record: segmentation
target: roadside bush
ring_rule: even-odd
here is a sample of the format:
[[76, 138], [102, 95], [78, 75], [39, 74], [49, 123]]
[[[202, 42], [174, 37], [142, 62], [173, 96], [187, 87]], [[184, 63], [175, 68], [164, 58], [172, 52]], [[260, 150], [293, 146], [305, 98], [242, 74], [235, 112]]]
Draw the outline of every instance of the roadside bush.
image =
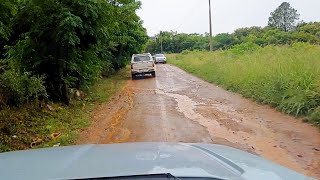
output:
[[320, 125], [320, 105], [318, 108], [313, 111], [315, 112], [312, 112], [308, 118], [308, 121], [312, 122], [318, 125]]
[[260, 46], [256, 44], [251, 42], [246, 42], [248, 43], [244, 43], [242, 44], [236, 45], [228, 51], [231, 52], [232, 52], [232, 53], [237, 55], [241, 55], [247, 52], [251, 52], [260, 48]]
[[184, 50], [180, 53], [183, 55], [186, 55], [190, 53], [192, 51], [188, 50]]
[[316, 48], [318, 46], [307, 43], [301, 42], [295, 42], [297, 43], [293, 43], [290, 47], [294, 48], [292, 49], [301, 50], [307, 50], [312, 48]]
[[[40, 104], [31, 102], [17, 107], [10, 107], [6, 106], [0, 109], [0, 153], [3, 152], [33, 148], [51, 147], [58, 144], [62, 146], [74, 144], [79, 134], [79, 130], [88, 127], [91, 121], [90, 118], [91, 111], [103, 103], [108, 102], [113, 95], [123, 88], [129, 76], [130, 71], [127, 68], [109, 77], [100, 79], [86, 91], [86, 95], [85, 99], [74, 101], [68, 106], [58, 103], [49, 102], [44, 104], [41, 100]], [[53, 138], [52, 134], [60, 134], [55, 138]]]
[[4, 102], [1, 102], [2, 105], [12, 105], [16, 106], [29, 101], [32, 100], [37, 100], [40, 98], [48, 97], [47, 96], [43, 80], [43, 77], [31, 76], [30, 73], [25, 73], [21, 74], [21, 73], [12, 69], [6, 71], [2, 74], [0, 76], [0, 93], [2, 97], [0, 100]]

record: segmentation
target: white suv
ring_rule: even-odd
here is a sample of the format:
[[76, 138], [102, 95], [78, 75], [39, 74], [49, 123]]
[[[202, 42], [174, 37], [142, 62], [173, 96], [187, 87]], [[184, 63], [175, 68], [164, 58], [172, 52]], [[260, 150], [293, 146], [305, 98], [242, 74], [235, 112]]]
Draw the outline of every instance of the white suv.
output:
[[156, 75], [156, 70], [154, 62], [150, 53], [146, 53], [148, 54], [135, 54], [132, 56], [131, 63], [131, 69], [132, 79], [135, 79], [136, 75], [140, 75], [151, 74], [154, 78]]
[[155, 63], [157, 64], [158, 63], [162, 63], [166, 64], [166, 59], [165, 55], [161, 54], [157, 54], [153, 57], [155, 57]]

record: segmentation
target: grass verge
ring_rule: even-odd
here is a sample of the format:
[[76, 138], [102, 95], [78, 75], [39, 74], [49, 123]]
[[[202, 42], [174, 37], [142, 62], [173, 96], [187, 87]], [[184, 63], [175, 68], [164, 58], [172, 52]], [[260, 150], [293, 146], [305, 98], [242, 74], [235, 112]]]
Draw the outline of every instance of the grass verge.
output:
[[261, 103], [270, 105], [283, 112], [297, 116], [304, 116], [306, 120], [320, 126], [320, 46], [298, 43], [291, 46], [268, 46], [263, 48], [247, 45], [240, 45], [228, 51], [206, 52], [185, 52], [181, 54], [174, 54], [168, 55], [168, 62], [177, 66], [209, 82], [219, 84], [228, 90], [240, 93], [245, 97], [251, 98]]
[[7, 108], [0, 111], [0, 152], [4, 152], [16, 150], [21, 150], [35, 148], [51, 147], [55, 145], [72, 145], [77, 138], [79, 129], [88, 127], [90, 124], [90, 115], [93, 109], [100, 104], [108, 101], [112, 95], [113, 95], [121, 89], [130, 76], [128, 69], [124, 69], [118, 73], [108, 78], [104, 78], [100, 80], [88, 90], [86, 97], [81, 100], [73, 100], [71, 106], [65, 106], [58, 103], [53, 103], [45, 104], [41, 102], [29, 104], [18, 108]]

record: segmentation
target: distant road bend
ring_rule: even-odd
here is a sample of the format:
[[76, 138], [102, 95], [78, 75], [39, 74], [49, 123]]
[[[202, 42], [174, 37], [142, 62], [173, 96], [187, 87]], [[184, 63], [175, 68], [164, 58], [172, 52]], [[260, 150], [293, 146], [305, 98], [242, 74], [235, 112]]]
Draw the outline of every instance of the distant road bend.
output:
[[148, 77], [135, 80], [129, 80], [123, 91], [113, 98], [110, 103], [102, 105], [94, 113], [92, 125], [81, 133], [78, 144], [99, 143], [148, 142], [177, 142], [200, 143], [212, 143], [223, 144], [245, 150], [307, 175], [320, 178], [320, 134], [318, 129], [289, 116], [276, 111], [268, 106], [260, 105], [237, 94], [226, 91], [221, 88], [197, 78], [172, 65], [157, 65], [157, 78]]

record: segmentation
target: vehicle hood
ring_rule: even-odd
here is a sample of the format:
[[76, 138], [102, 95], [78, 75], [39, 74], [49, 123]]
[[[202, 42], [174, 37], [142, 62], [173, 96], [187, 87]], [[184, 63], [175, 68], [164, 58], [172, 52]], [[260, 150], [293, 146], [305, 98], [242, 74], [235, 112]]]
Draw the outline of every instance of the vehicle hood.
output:
[[134, 175], [155, 174], [170, 173], [177, 177], [212, 177], [224, 179], [255, 179], [265, 180], [292, 179], [310, 179], [305, 176], [254, 155], [232, 148], [220, 145], [198, 144], [179, 144], [157, 143], [134, 143], [130, 144], [98, 145], [88, 145], [41, 149], [3, 153], [0, 154], [0, 171], [1, 179], [74, 179], [104, 177], [113, 177]]

